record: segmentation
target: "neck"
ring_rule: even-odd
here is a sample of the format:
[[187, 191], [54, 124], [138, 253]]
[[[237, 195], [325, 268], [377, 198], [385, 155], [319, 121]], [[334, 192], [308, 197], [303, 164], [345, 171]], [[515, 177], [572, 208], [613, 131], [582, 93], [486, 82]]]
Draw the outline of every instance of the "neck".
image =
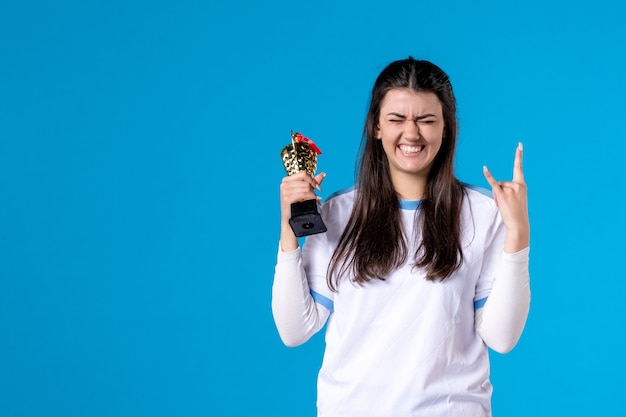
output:
[[424, 199], [426, 187], [426, 177], [411, 175], [397, 175], [392, 177], [392, 181], [396, 192], [400, 199], [405, 200], [419, 200]]

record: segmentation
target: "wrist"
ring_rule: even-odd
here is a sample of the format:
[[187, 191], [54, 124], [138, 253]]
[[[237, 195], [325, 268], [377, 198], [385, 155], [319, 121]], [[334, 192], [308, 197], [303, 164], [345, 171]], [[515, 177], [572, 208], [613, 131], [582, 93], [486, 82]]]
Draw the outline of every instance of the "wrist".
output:
[[515, 253], [520, 251], [528, 247], [530, 239], [530, 234], [528, 230], [507, 230], [504, 247], [504, 251], [508, 253]]
[[280, 241], [280, 247], [283, 252], [288, 252], [297, 249], [299, 246], [298, 240], [293, 231], [288, 221], [286, 222], [282, 222], [281, 226]]

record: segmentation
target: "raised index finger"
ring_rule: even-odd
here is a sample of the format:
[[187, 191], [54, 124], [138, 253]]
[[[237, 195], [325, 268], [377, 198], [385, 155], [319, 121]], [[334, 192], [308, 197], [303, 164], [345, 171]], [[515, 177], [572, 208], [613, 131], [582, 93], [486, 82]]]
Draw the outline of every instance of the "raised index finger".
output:
[[513, 182], [517, 182], [522, 183], [524, 182], [524, 175], [522, 167], [523, 147], [522, 143], [519, 141], [516, 151], [514, 163], [513, 176]]

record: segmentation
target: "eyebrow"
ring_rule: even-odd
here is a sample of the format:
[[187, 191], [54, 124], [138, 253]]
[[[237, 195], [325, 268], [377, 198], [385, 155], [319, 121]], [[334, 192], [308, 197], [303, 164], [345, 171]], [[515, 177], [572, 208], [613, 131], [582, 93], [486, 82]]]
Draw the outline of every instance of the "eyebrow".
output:
[[[434, 114], [427, 113], [427, 114], [420, 115], [415, 118], [415, 120], [419, 120], [430, 117], [438, 117]], [[391, 113], [387, 113], [387, 116], [393, 116], [401, 118], [406, 118], [406, 116], [402, 114], [394, 112], [389, 112]]]

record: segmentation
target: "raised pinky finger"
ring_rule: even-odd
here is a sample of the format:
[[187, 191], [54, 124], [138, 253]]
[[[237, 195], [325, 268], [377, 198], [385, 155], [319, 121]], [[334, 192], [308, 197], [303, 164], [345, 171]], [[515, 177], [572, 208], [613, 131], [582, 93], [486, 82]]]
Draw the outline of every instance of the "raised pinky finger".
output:
[[488, 169], [487, 166], [483, 166], [483, 173], [487, 181], [492, 188], [492, 192], [496, 205], [499, 207], [498, 197], [502, 190], [500, 185], [491, 174]]
[[487, 166], [483, 166], [483, 173], [487, 181], [493, 189], [499, 186], [498, 182], [497, 182], [488, 169]]

